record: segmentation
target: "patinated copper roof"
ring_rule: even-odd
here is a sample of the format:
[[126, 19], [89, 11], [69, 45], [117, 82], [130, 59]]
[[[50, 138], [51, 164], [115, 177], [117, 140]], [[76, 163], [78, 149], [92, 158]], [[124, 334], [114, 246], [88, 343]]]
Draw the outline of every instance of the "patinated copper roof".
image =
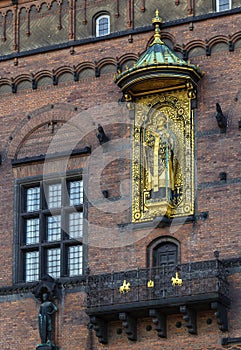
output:
[[182, 59], [167, 46], [161, 39], [160, 28], [162, 22], [157, 9], [155, 17], [151, 20], [155, 28], [154, 39], [147, 49], [132, 67], [128, 68], [117, 76], [115, 82], [123, 91], [128, 91], [133, 95], [141, 93], [147, 89], [152, 90], [152, 85], [155, 90], [162, 89], [166, 86], [168, 87], [180, 85], [180, 84], [190, 80], [196, 84], [203, 74], [197, 67]]

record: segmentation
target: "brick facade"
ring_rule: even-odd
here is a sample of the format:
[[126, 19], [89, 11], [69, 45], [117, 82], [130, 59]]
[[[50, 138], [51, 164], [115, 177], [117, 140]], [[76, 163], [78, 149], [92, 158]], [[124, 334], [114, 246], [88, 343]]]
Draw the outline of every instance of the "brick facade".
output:
[[[216, 249], [227, 266], [231, 305], [228, 311], [229, 328], [227, 332], [220, 332], [213, 310], [197, 312], [197, 335], [188, 334], [181, 313], [167, 314], [167, 338], [159, 338], [150, 317], [137, 318], [137, 341], [128, 340], [120, 320], [111, 320], [108, 325], [108, 344], [100, 344], [92, 327], [87, 327], [89, 319], [85, 311], [86, 305], [85, 280], [66, 281], [62, 283], [56, 318], [55, 342], [62, 350], [122, 349], [215, 350], [223, 349], [222, 338], [235, 338], [228, 345], [229, 350], [241, 349], [240, 288], [239, 282], [241, 270], [240, 241], [240, 163], [241, 158], [240, 143], [239, 111], [241, 106], [240, 77], [241, 64], [240, 3], [234, 1], [233, 10], [222, 15], [214, 13], [210, 2], [205, 8], [200, 1], [188, 1], [178, 2], [173, 0], [169, 10], [163, 8], [164, 16], [163, 39], [181, 56], [187, 52], [192, 63], [201, 67], [204, 75], [198, 86], [197, 108], [195, 112], [195, 220], [188, 223], [179, 223], [163, 228], [129, 226], [131, 205], [131, 144], [130, 140], [132, 125], [126, 105], [120, 102], [122, 95], [113, 80], [120, 62], [124, 71], [126, 65], [136, 61], [140, 53], [144, 51], [153, 34], [150, 24], [157, 1], [151, 5], [146, 1], [130, 1], [136, 11], [128, 13], [128, 1], [96, 1], [92, 2], [76, 1], [74, 17], [82, 7], [88, 12], [81, 12], [81, 26], [86, 28], [85, 37], [75, 27], [67, 1], [53, 3], [49, 16], [57, 17], [52, 22], [58, 25], [58, 6], [63, 6], [62, 15], [63, 35], [58, 34], [55, 41], [44, 44], [35, 37], [21, 40], [26, 29], [27, 13], [22, 8], [29, 9], [32, 4], [40, 7], [41, 1], [19, 1], [18, 5], [13, 6], [5, 0], [0, 9], [4, 14], [9, 9], [15, 13], [19, 10], [20, 25], [17, 31], [6, 31], [7, 40], [2, 42], [0, 89], [1, 151], [2, 159], [0, 185], [1, 190], [0, 213], [1, 253], [0, 293], [1, 311], [0, 342], [2, 349], [35, 349], [39, 341], [37, 318], [39, 303], [32, 294], [33, 285], [16, 282], [16, 209], [15, 186], [17, 179], [41, 176], [45, 173], [63, 173], [67, 170], [83, 170], [86, 175], [84, 185], [88, 202], [85, 221], [86, 245], [84, 268], [89, 267], [91, 274], [101, 274], [148, 267], [147, 247], [158, 237], [171, 237], [180, 242], [180, 264], [214, 259], [213, 254]], [[105, 40], [92, 40], [92, 18], [97, 12], [97, 8], [101, 11], [107, 9], [112, 15], [113, 27], [116, 34]], [[41, 155], [91, 147], [91, 155], [69, 155], [67, 161], [64, 156], [45, 164]], [[220, 133], [215, 116], [217, 101], [228, 119], [227, 133]], [[100, 146], [96, 136], [98, 124], [102, 125], [111, 143]], [[51, 2], [46, 3], [40, 12], [34, 10], [33, 18], [37, 25], [41, 22], [41, 11], [46, 11]], [[38, 79], [49, 77], [48, 83], [38, 84]], [[8, 39], [14, 32], [15, 38], [15, 51], [13, 41], [9, 44]], [[221, 172], [227, 172], [227, 181], [220, 180]], [[61, 49], [49, 45], [66, 43]], [[37, 88], [32, 88], [33, 78], [37, 83]], [[133, 13], [137, 22], [133, 29]], [[108, 198], [104, 198], [103, 191], [108, 191]], [[53, 84], [55, 74], [59, 84]], [[36, 48], [43, 48], [38, 52], [30, 51]], [[74, 79], [75, 70], [79, 78]], [[35, 30], [30, 20], [30, 28]], [[11, 90], [14, 84], [16, 91]]]

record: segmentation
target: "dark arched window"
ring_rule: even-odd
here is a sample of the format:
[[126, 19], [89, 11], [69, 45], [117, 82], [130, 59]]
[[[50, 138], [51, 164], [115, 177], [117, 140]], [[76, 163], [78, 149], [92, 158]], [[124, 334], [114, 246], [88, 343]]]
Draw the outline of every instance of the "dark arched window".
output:
[[148, 266], [151, 267], [168, 267], [175, 268], [180, 262], [180, 243], [175, 239], [171, 237], [163, 237], [156, 239], [152, 242], [149, 245], [147, 249], [147, 258]]

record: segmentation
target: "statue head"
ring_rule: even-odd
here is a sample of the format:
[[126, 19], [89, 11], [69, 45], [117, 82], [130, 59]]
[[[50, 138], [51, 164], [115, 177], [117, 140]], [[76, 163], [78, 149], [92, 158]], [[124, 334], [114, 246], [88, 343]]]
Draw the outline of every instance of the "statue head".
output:
[[167, 123], [167, 119], [165, 115], [162, 114], [161, 113], [159, 117], [158, 115], [158, 119], [157, 124], [158, 130], [162, 130], [162, 129], [166, 128]]
[[42, 295], [42, 300], [43, 302], [48, 300], [49, 297], [47, 292], [44, 292]]

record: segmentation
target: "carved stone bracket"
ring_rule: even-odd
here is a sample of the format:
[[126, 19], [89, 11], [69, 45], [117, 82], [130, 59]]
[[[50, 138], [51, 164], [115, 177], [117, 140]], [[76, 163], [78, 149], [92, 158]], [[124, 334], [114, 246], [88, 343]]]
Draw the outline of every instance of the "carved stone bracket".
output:
[[124, 329], [125, 327], [125, 331], [127, 335], [129, 340], [136, 341], [137, 339], [137, 323], [136, 319], [132, 317], [128, 314], [124, 312], [123, 313], [119, 313], [119, 318], [122, 322], [122, 325]]
[[56, 281], [56, 280], [51, 277], [51, 276], [47, 274], [42, 279], [37, 285], [35, 289], [34, 289], [32, 293], [34, 294], [35, 298], [39, 299], [37, 300], [42, 300], [42, 295], [45, 293], [47, 293], [50, 299], [52, 299], [59, 298], [60, 286]]
[[166, 338], [167, 334], [166, 333], [166, 315], [161, 313], [161, 312], [156, 309], [150, 309], [149, 312], [149, 316], [152, 317], [152, 320], [155, 326], [155, 330], [157, 331], [158, 336], [162, 338]]
[[107, 344], [108, 340], [108, 324], [105, 320], [98, 318], [94, 316], [91, 316], [90, 318], [90, 322], [93, 326], [94, 331], [95, 329], [96, 336], [97, 336], [100, 343], [103, 344]]
[[191, 334], [197, 334], [196, 314], [196, 311], [193, 309], [188, 308], [186, 305], [182, 305], [184, 306], [180, 306], [180, 311], [183, 315], [183, 320], [187, 323], [184, 325], [188, 328], [188, 332]]
[[207, 43], [205, 48], [206, 54], [206, 56], [211, 56], [211, 49], [209, 45]]
[[212, 304], [211, 302], [211, 307], [214, 311], [215, 310], [214, 314], [217, 320], [217, 324], [219, 325], [219, 329], [223, 332], [228, 331], [228, 317], [227, 308], [223, 305], [218, 302], [213, 302]]
[[216, 103], [216, 109], [217, 115], [216, 113], [216, 118], [218, 125], [219, 129], [220, 127], [220, 132], [222, 133], [226, 133], [226, 131], [228, 124], [228, 120], [227, 116], [224, 115], [222, 111], [221, 107], [219, 103]]

